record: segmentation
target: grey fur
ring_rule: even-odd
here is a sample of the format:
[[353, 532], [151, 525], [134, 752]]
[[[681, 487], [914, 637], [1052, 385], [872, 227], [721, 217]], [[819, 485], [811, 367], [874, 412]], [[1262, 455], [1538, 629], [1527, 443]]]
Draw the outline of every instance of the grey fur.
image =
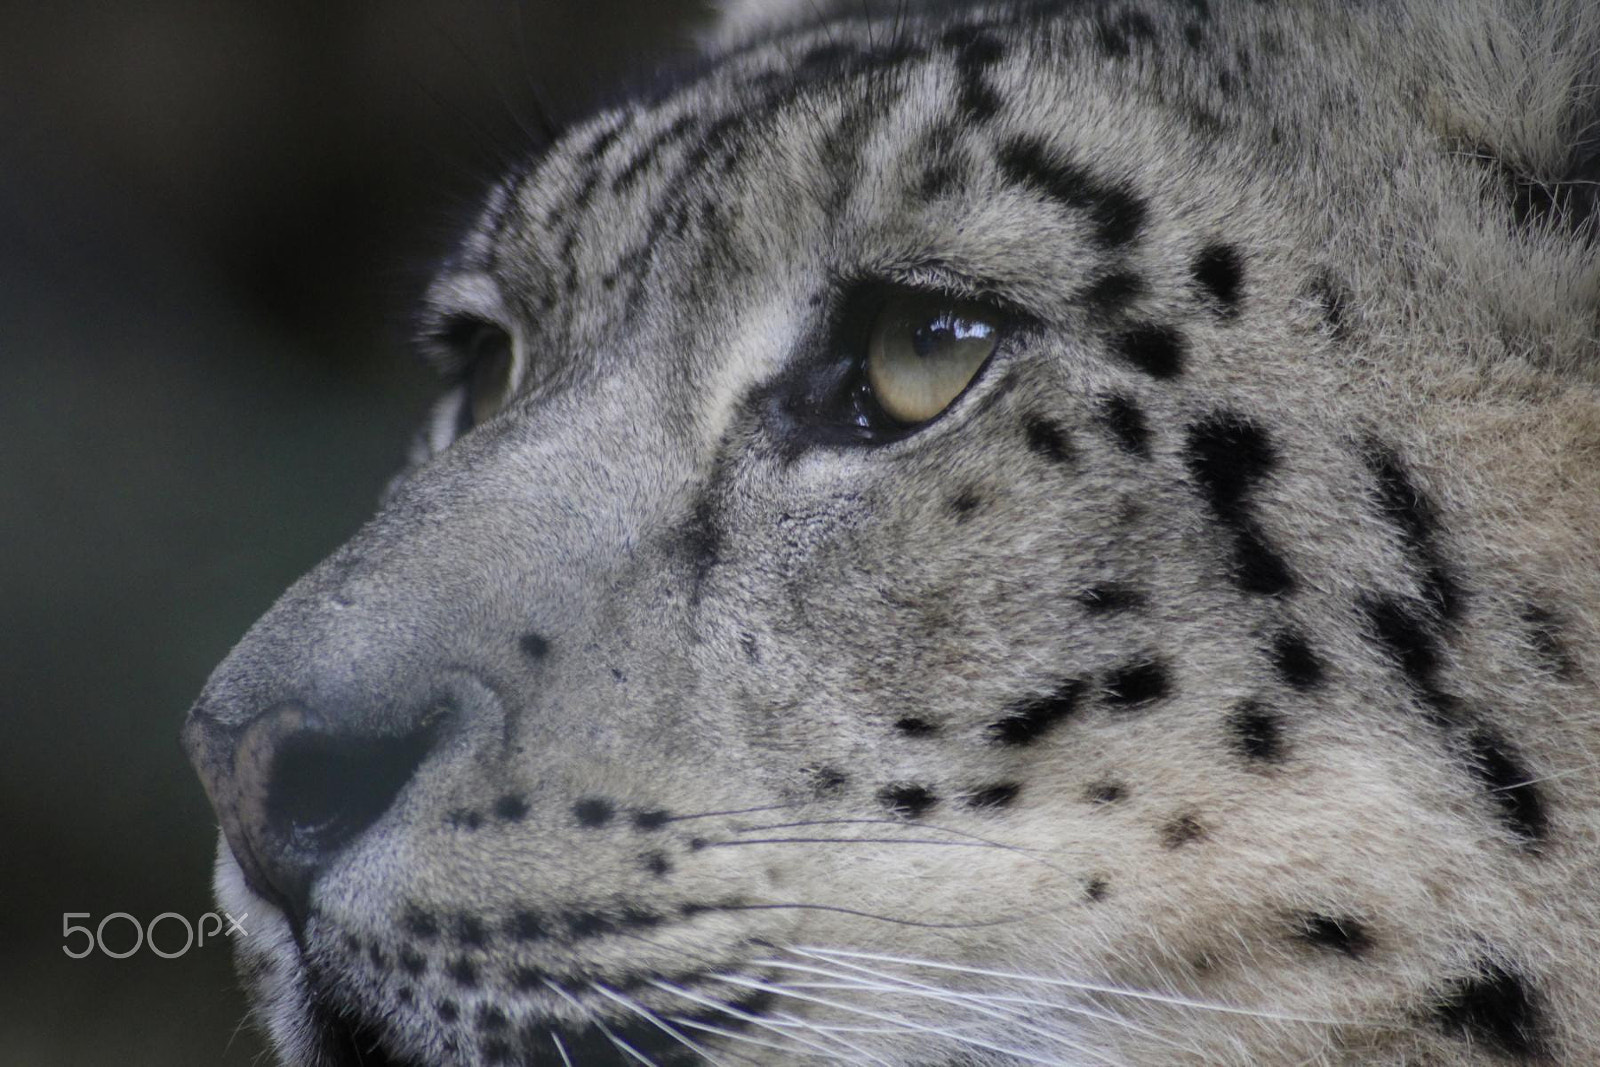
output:
[[[461, 392], [448, 395], [376, 519], [264, 616], [207, 684], [185, 734], [227, 828], [216, 879], [224, 906], [258, 916], [239, 958], [260, 1019], [287, 1064], [338, 1063], [349, 1032], [407, 1063], [561, 1062], [548, 1033], [709, 1013], [701, 1025], [664, 1023], [718, 1062], [933, 1064], [1449, 1064], [1600, 1063], [1600, 371], [1593, 199], [1597, 17], [1589, 5], [1528, 0], [1351, 4], [1154, 1], [1107, 5], [802, 4], [734, 12], [707, 67], [665, 96], [594, 116], [491, 193], [480, 225], [433, 287], [424, 332], [432, 346], [462, 314], [498, 324], [515, 338], [516, 396], [499, 414], [459, 438]], [[966, 395], [918, 433], [872, 448], [820, 434], [798, 375], [830, 364], [840, 307], [861, 280], [977, 297], [1018, 312], [1019, 325]], [[376, 739], [404, 734], [446, 708], [433, 749], [382, 816], [330, 857], [236, 859], [262, 806], [241, 753], [271, 749], [280, 708], [304, 708], [331, 733]], [[307, 894], [300, 928], [262, 896], [261, 870], [291, 871]], [[725, 1005], [764, 986], [777, 992], [748, 1022]], [[628, 1060], [595, 1028], [590, 1063]]]

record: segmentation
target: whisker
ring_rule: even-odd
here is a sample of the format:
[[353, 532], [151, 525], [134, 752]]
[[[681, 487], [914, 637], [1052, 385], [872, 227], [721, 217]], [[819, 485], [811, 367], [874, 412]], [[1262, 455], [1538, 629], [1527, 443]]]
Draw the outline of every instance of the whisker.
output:
[[800, 1026], [813, 1033], [817, 1034], [820, 1039], [831, 1041], [862, 1057], [864, 1061], [884, 1067], [894, 1067], [889, 1062], [873, 1054], [842, 1035], [846, 1033], [865, 1033], [880, 1034], [885, 1032], [881, 1029], [867, 1030], [824, 1024], [802, 1019], [787, 1011], [775, 1011], [771, 1013], [775, 1019], [792, 1026]]
[[[757, 1025], [777, 1019], [786, 1020], [789, 1025], [803, 1028], [818, 1034], [821, 1039], [834, 1041], [867, 1060], [888, 1067], [892, 1065], [837, 1035], [838, 1027], [822, 1027], [780, 1011], [759, 1017], [740, 1014], [737, 1016]], [[675, 951], [704, 965], [707, 972], [714, 972], [727, 966], [727, 961], [714, 960], [702, 954], [678, 947], [670, 948], [651, 938], [635, 933], [624, 934], [649, 946], [666, 951]], [[693, 999], [688, 992], [674, 985], [678, 995]], [[736, 1014], [730, 1006], [724, 1005], [720, 1010], [728, 1014]], [[774, 1024], [766, 1027], [782, 1034], [782, 1029]]]
[[[651, 979], [651, 984], [664, 991], [745, 1023], [776, 1034], [783, 1039], [817, 1051], [834, 1060], [838, 1058], [832, 1050], [773, 1025], [770, 1021], [726, 1003], [701, 995], [667, 982]], [[710, 1027], [680, 1016], [670, 1018], [673, 1023], [699, 1029], [711, 1029]], [[762, 1042], [743, 1034], [737, 1034], [743, 1039], [785, 1052], [792, 1052], [790, 1048]], [[725, 1031], [713, 1030], [725, 1036], [735, 1036]]]
[[1060, 1067], [1059, 1060], [1042, 1059], [1026, 1051], [995, 1044], [965, 1035], [948, 1028], [928, 1025], [909, 1020], [899, 1020], [867, 1008], [853, 1006], [828, 999], [790, 991], [783, 986], [732, 977], [718, 977], [717, 980], [757, 989], [775, 994], [877, 1019], [898, 1026], [900, 1030], [924, 1033], [947, 1038], [966, 1045], [1018, 1058], [1026, 1062], [1040, 1064], [1046, 1067]]
[[666, 1033], [676, 1041], [704, 1058], [716, 1067], [721, 1067], [721, 1062], [705, 1049], [687, 1038], [681, 1033], [669, 1025], [653, 1012], [622, 994], [598, 982], [591, 982], [589, 988], [642, 1017], [654, 1026]]
[[[1000, 1021], [1009, 1027], [1026, 1031], [1072, 1050], [1077, 1054], [1091, 1056], [1100, 1062], [1110, 1062], [1083, 1044], [1076, 1036], [1029, 1020], [1025, 1014], [984, 1005], [982, 1001], [988, 998], [909, 983], [912, 987], [896, 984], [863, 983], [848, 976], [820, 969], [790, 964], [789, 968], [829, 975], [841, 980], [833, 983], [785, 983], [786, 987], [795, 989], [828, 988], [861, 990], [933, 1000], [967, 1009], [980, 1015]], [[1038, 1007], [1072, 1010], [1072, 1006], [1029, 998], [1002, 998]], [[1175, 1048], [1187, 1049], [1189, 1047], [1149, 1034], [1156, 1040]], [[1084, 1010], [1089, 1015], [1115, 1023], [1123, 1021]], [[890, 982], [903, 981], [889, 978]]]
[[966, 831], [933, 823], [922, 822], [910, 823], [900, 819], [838, 818], [794, 821], [785, 823], [772, 823], [731, 829], [731, 833], [737, 834], [814, 826], [843, 825], [884, 825], [944, 833], [964, 838], [987, 846], [1018, 853], [1031, 860], [1061, 873], [1069, 873], [1064, 869], [1043, 859], [1038, 855], [1042, 850], [997, 841]]
[[[1000, 1009], [987, 1009], [972, 1005], [969, 1001], [1008, 1003], [1061, 1011], [1110, 1024], [1173, 1048], [1189, 1051], [1199, 1051], [1191, 1044], [1174, 1041], [1113, 1013], [1083, 1005], [1003, 993], [978, 993], [938, 988], [911, 978], [892, 975], [862, 965], [836, 960], [837, 965], [860, 971], [885, 981], [902, 984], [913, 988], [899, 991], [908, 995], [915, 992], [963, 1003], [971, 1009], [986, 1014], [994, 1010], [1004, 1017], [1021, 1020], [1026, 1017]], [[763, 961], [755, 965], [780, 966], [798, 970], [812, 970], [821, 974], [830, 974], [824, 969], [797, 964], [783, 964], [779, 961]], [[817, 954], [800, 949], [791, 950], [815, 959]], [[1041, 1033], [1051, 1036], [1060, 1036], [1046, 1027]], [[1020, 1024], [1032, 1028], [1041, 1025], [1025, 1023]], [[831, 977], [846, 977], [834, 972]]]
[[1116, 987], [1103, 984], [971, 967], [918, 959], [811, 946], [796, 946], [797, 951], [815, 952], [825, 957], [840, 956], [1029, 982], [1164, 1004], [1171, 1006], [1258, 1018], [1273, 1021], [1332, 1026], [1358, 1026], [1377, 1025], [1356, 1020], [1315, 1017], [1257, 1010], [1172, 995]]
[[718, 810], [686, 814], [670, 815], [661, 821], [666, 823], [684, 821], [689, 821], [713, 817], [752, 814], [769, 811], [788, 810], [804, 806], [804, 802], [792, 802], [788, 803], [777, 804], [738, 809]]
[[1542, 782], [1551, 781], [1589, 772], [1595, 768], [1600, 767], [1600, 763], [1591, 763], [1586, 765], [1553, 772], [1546, 775], [1530, 778], [1506, 785], [1492, 788], [1489, 792], [1511, 791]]
[[744, 840], [706, 841], [699, 847], [706, 848], [769, 844], [900, 844], [966, 848], [1003, 847], [988, 843], [904, 838], [860, 838], [794, 837], [790, 838], [767, 838]]
[[[798, 1054], [794, 1048], [753, 1037], [747, 1034], [715, 1025], [701, 1020], [680, 1016], [669, 1016], [668, 1021], [677, 1025], [714, 1035], [730, 1041], [738, 1041], [790, 1055]], [[827, 1058], [828, 1062], [844, 1062], [832, 1050], [818, 1049], [819, 1054]], [[786, 1035], [782, 1035], [787, 1040], [795, 1040]]]
[[562, 1061], [564, 1067], [573, 1067], [573, 1064], [562, 1041], [556, 1031], [550, 1030], [548, 1035]]
[[963, 923], [936, 923], [896, 918], [838, 906], [797, 903], [767, 903], [763, 904], [718, 904], [715, 910], [728, 911], [796, 910], [810, 910], [849, 915], [904, 926], [931, 929], [976, 929], [1012, 924], [1023, 920], [1019, 918], [1010, 918]]
[[601, 1032], [614, 1047], [647, 1067], [661, 1067], [617, 1036], [595, 1012], [585, 1006], [557, 983], [545, 977], [543, 984], [569, 1003], [578, 1011], [587, 1017]]

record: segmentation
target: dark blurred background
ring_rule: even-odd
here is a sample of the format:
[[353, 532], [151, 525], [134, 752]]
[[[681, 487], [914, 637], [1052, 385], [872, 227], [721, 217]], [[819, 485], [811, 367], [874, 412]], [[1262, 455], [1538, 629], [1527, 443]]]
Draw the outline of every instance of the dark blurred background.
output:
[[[695, 0], [66, 0], [0, 3], [0, 1064], [249, 1064], [257, 1057], [223, 941], [166, 960], [145, 948], [123, 959], [65, 956], [63, 913], [128, 913], [144, 923], [166, 911], [194, 919], [208, 911], [214, 821], [176, 742], [181, 718], [210, 669], [283, 587], [344, 539], [370, 511], [435, 386], [403, 344], [407, 305], [499, 166], [527, 152], [539, 97], [561, 118], [580, 114], [621, 78], [650, 71], [679, 47], [704, 13]], [[109, 949], [131, 948], [133, 929], [120, 919], [104, 928]], [[159, 945], [169, 952], [182, 945], [182, 929], [164, 924]]]

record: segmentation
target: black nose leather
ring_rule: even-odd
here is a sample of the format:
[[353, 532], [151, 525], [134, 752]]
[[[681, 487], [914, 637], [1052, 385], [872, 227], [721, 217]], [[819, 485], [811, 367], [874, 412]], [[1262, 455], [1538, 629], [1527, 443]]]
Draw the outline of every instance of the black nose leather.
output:
[[229, 845], [252, 887], [294, 916], [304, 916], [310, 884], [328, 861], [379, 819], [391, 806], [435, 746], [445, 713], [443, 709], [421, 717], [413, 728], [399, 734], [374, 734], [345, 724], [338, 718], [292, 702], [274, 706], [240, 727], [227, 727], [201, 709], [193, 712], [184, 730], [184, 743], [201, 776]]

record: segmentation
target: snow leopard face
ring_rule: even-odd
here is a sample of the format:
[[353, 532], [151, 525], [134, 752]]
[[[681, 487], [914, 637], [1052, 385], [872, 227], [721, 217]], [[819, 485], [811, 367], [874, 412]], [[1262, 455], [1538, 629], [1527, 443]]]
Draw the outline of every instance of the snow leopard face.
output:
[[286, 1064], [1580, 1064], [1600, 1059], [1599, 818], [1591, 769], [1600, 759], [1600, 372], [1592, 342], [1599, 283], [1577, 171], [1595, 20], [1576, 6], [1130, 3], [907, 6], [759, 19], [671, 87], [588, 118], [499, 185], [428, 296], [420, 343], [453, 381], [375, 519], [282, 598], [215, 672], [184, 735], [222, 824], [218, 894], [255, 921], [238, 957], [259, 1018]]

